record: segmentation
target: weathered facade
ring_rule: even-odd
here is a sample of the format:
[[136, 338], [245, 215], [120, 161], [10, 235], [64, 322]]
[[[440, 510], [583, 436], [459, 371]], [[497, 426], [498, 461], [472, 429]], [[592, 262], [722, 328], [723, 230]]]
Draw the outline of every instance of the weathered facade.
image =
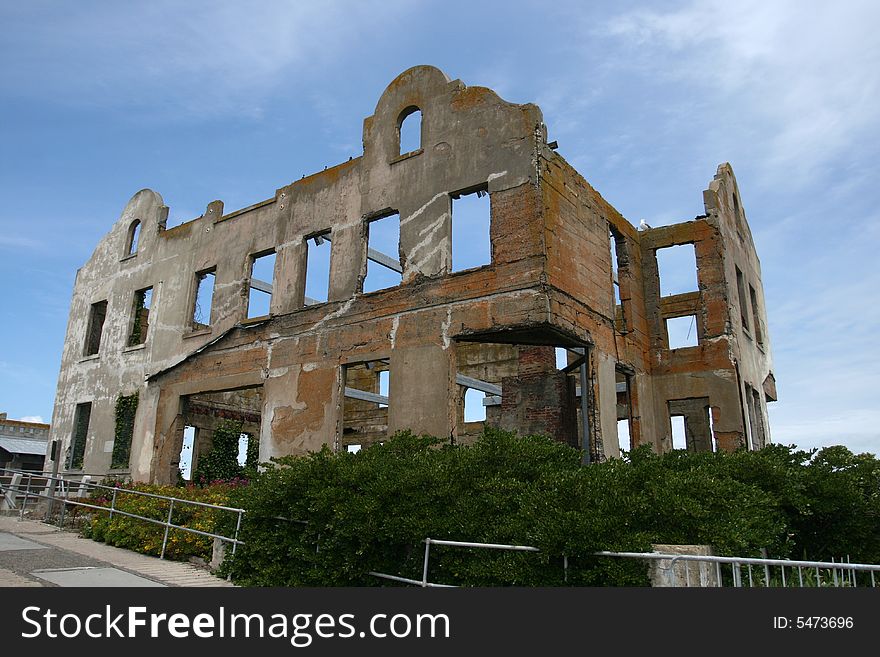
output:
[[[191, 450], [204, 454], [218, 418], [242, 420], [242, 431], [259, 440], [260, 459], [330, 447], [340, 451], [379, 441], [401, 428], [467, 442], [486, 424], [551, 436], [581, 448], [590, 461], [619, 455], [618, 430], [661, 451], [673, 448], [671, 417], [684, 416], [689, 450], [761, 446], [769, 440], [765, 402], [776, 398], [759, 263], [730, 165], [721, 165], [704, 195], [706, 214], [680, 224], [637, 231], [552, 148], [538, 106], [506, 103], [491, 90], [450, 80], [436, 68], [419, 66], [404, 72], [388, 86], [363, 128], [363, 155], [278, 189], [270, 199], [230, 213], [216, 200], [194, 221], [166, 230], [167, 207], [153, 190], [137, 192], [76, 279], [52, 425], [52, 437], [62, 441], [62, 471], [129, 474], [137, 480], [168, 481], [176, 478], [186, 426], [197, 431]], [[693, 244], [697, 284], [692, 291], [661, 296], [657, 250]], [[461, 234], [487, 243], [486, 263], [456, 272], [453, 245]], [[455, 202], [474, 193], [489, 200], [488, 226], [462, 225]], [[323, 299], [310, 299], [305, 291], [316, 262], [309, 255], [320, 244], [330, 252]], [[668, 319], [688, 317], [697, 340], [693, 346], [669, 348]], [[401, 153], [401, 123], [421, 115], [420, 144]], [[485, 419], [469, 422], [463, 410], [466, 390], [484, 393]], [[132, 429], [117, 431], [118, 399], [138, 396]], [[380, 290], [364, 292], [365, 277], [378, 266], [397, 277]], [[372, 248], [380, 227], [395, 234], [396, 253]], [[256, 277], [256, 263], [274, 259], [270, 282]], [[255, 294], [271, 295], [267, 311], [253, 318]], [[561, 365], [555, 355], [561, 346], [567, 355]]]

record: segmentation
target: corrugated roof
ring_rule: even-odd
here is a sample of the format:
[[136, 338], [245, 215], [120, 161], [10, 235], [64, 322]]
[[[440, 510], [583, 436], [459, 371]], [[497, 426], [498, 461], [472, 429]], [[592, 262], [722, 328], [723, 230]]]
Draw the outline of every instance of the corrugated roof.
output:
[[44, 455], [47, 450], [47, 442], [45, 441], [20, 438], [12, 438], [0, 436], [0, 447], [8, 452], [17, 454]]

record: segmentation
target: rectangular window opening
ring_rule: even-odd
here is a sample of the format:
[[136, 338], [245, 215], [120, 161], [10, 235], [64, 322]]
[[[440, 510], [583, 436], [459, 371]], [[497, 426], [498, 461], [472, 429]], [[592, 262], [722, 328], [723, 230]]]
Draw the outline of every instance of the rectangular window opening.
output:
[[764, 345], [763, 333], [758, 306], [758, 302], [756, 292], [753, 286], [749, 284], [749, 290], [754, 327], [754, 331], [756, 342], [760, 345]]
[[698, 346], [699, 342], [696, 318], [696, 315], [688, 315], [686, 316], [665, 318], [668, 341], [668, 349], [675, 349]]
[[134, 346], [146, 343], [149, 326], [149, 316], [152, 303], [153, 290], [152, 286], [135, 292], [132, 312], [131, 329], [128, 339], [128, 346]]
[[340, 447], [347, 450], [349, 445], [360, 445], [365, 447], [385, 439], [387, 434], [390, 379], [388, 362], [383, 359], [346, 365], [343, 369], [344, 387], [343, 426]]
[[622, 265], [621, 254], [623, 250], [623, 236], [617, 232], [614, 228], [609, 225], [609, 232], [610, 254], [612, 273], [613, 303], [613, 315], [615, 326], [618, 331], [625, 331], [626, 327], [626, 319], [625, 310], [621, 296], [620, 279], [620, 270]]
[[252, 436], [248, 433], [241, 433], [239, 437], [237, 460], [238, 465], [244, 467], [248, 462], [248, 455], [250, 443]]
[[305, 297], [304, 305], [313, 305], [327, 302], [329, 298], [329, 290], [331, 243], [330, 237], [331, 233], [329, 230], [307, 238]]
[[736, 281], [742, 326], [747, 333], [749, 329], [748, 309], [745, 291], [744, 277], [740, 269], [736, 266]]
[[249, 287], [247, 318], [263, 317], [270, 314], [271, 303], [273, 291], [274, 272], [276, 259], [276, 253], [272, 252], [254, 255], [252, 260]]
[[622, 451], [630, 451], [631, 447], [630, 426], [629, 419], [622, 419], [617, 421], [617, 429], [619, 448]]
[[452, 238], [452, 272], [479, 267], [491, 264], [490, 216], [491, 212], [490, 198], [485, 185], [477, 189], [451, 194]]
[[211, 269], [196, 273], [196, 289], [194, 297], [192, 317], [191, 318], [193, 330], [206, 329], [210, 327], [215, 280], [215, 270]]
[[668, 247], [658, 248], [656, 252], [660, 290], [661, 297], [698, 291], [697, 268], [694, 244], [690, 243]]
[[346, 451], [353, 454], [357, 453], [362, 450], [362, 445], [360, 444], [350, 444], [346, 445]]
[[679, 415], [670, 416], [672, 432], [672, 443], [673, 449], [687, 449], [686, 426], [685, 416]]
[[486, 422], [486, 407], [483, 403], [486, 393], [473, 389], [467, 388], [464, 394], [464, 422]]
[[561, 347], [555, 347], [555, 359], [556, 369], [559, 370], [566, 368], [569, 363], [569, 352], [567, 348]]
[[98, 354], [102, 336], [103, 326], [106, 318], [108, 301], [104, 300], [91, 305], [88, 324], [84, 356], [89, 356]]
[[179, 458], [179, 467], [182, 478], [186, 481], [192, 481], [192, 474], [194, 466], [194, 459], [196, 440], [198, 430], [195, 426], [189, 425], [184, 426], [183, 441]]
[[70, 449], [68, 468], [75, 470], [81, 470], [83, 465], [91, 412], [91, 402], [77, 404], [75, 411], [73, 432]]
[[366, 293], [397, 286], [402, 282], [402, 267], [399, 260], [400, 226], [400, 217], [398, 212], [369, 220], [367, 227], [367, 271], [362, 290]]
[[631, 451], [631, 441], [632, 398], [631, 391], [631, 387], [632, 377], [624, 371], [617, 369], [615, 373], [616, 386], [617, 430], [619, 449], [625, 451]]

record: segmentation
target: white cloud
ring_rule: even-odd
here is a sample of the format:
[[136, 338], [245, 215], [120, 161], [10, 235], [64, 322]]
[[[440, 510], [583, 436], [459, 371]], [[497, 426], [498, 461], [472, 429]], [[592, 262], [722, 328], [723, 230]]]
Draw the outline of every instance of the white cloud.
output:
[[407, 6], [397, 0], [380, 4], [322, 0], [318, 2], [188, 2], [185, 7], [170, 0], [160, 0], [145, 4], [107, 3], [98, 11], [84, 3], [62, 7], [39, 4], [0, 7], [0, 23], [6, 26], [0, 34], [0, 58], [15, 58], [16, 66], [0, 68], [0, 78], [6, 93], [49, 99], [54, 103], [150, 108], [153, 117], [161, 112], [203, 116], [232, 113], [259, 119], [266, 98], [278, 93], [299, 94], [298, 86], [319, 76], [319, 72], [354, 48], [365, 47], [371, 30], [404, 14]]
[[[603, 26], [603, 33], [626, 43], [640, 68], [665, 80], [685, 83], [713, 96], [718, 132], [730, 131], [735, 140], [752, 131], [756, 140], [748, 149], [762, 148], [766, 173], [782, 171], [789, 182], [806, 183], [822, 173], [823, 168], [865, 138], [874, 139], [878, 125], [877, 105], [880, 101], [880, 39], [876, 39], [876, 26], [880, 20], [880, 4], [871, 1], [821, 2], [744, 0], [736, 2], [713, 0], [688, 3], [673, 11], [637, 10], [616, 17]], [[730, 130], [731, 123], [739, 126], [739, 130]], [[633, 66], [631, 58], [622, 67]]]
[[36, 416], [23, 416], [18, 420], [24, 422], [41, 423], [45, 423], [42, 417], [38, 415]]
[[38, 249], [44, 246], [43, 243], [33, 239], [22, 237], [16, 237], [0, 235], [0, 248], [21, 249]]

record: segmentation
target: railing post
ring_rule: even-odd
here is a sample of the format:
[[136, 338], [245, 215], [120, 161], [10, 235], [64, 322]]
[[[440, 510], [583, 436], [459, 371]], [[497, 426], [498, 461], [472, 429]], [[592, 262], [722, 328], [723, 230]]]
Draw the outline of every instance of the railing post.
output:
[[431, 538], [425, 538], [425, 553], [423, 566], [423, 570], [422, 587], [427, 587], [428, 572], [429, 560], [429, 555], [431, 542]]
[[31, 474], [27, 474], [27, 482], [25, 490], [25, 495], [24, 500], [21, 505], [20, 514], [20, 520], [24, 520], [24, 513], [29, 500], [31, 483]]
[[115, 504], [118, 488], [119, 487], [114, 487], [111, 502], [111, 506], [110, 510], [109, 519], [112, 521], [115, 508]]
[[234, 540], [232, 548], [232, 552], [233, 558], [235, 555], [238, 542], [238, 538], [242, 520], [242, 510], [238, 510], [238, 515], [237, 522], [234, 535]]
[[170, 502], [167, 519], [165, 525], [165, 529], [162, 546], [160, 557], [160, 559], [164, 559], [166, 548], [171, 522], [173, 510], [174, 502], [173, 497]]

